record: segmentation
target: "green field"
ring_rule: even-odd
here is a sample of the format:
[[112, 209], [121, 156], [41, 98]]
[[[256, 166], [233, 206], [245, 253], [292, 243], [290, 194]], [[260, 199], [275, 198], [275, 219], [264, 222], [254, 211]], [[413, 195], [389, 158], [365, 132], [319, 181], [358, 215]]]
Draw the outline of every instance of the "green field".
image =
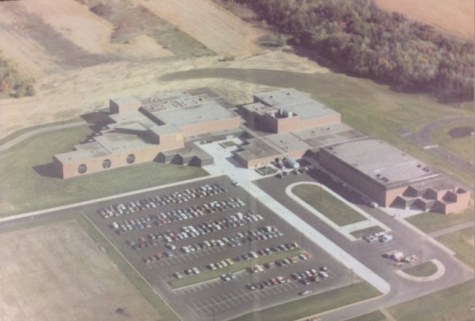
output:
[[474, 231], [474, 227], [473, 227], [443, 235], [437, 238], [437, 240], [451, 249], [456, 253], [456, 257], [469, 266], [473, 269], [474, 267]]
[[473, 127], [474, 126], [473, 122], [463, 122], [452, 125], [444, 126], [439, 128], [433, 133], [432, 138], [435, 143], [459, 157], [470, 163], [474, 164], [474, 136], [472, 135], [464, 137], [452, 139], [448, 133], [451, 129], [459, 127], [469, 126]]
[[194, 167], [160, 164], [155, 162], [136, 165], [128, 167], [66, 180], [52, 177], [53, 172], [51, 166], [53, 154], [71, 151], [73, 146], [84, 140], [92, 131], [87, 125], [68, 129], [42, 134], [20, 143], [0, 154], [0, 177], [2, 177], [0, 199], [0, 217], [74, 203], [165, 184], [207, 175], [204, 170]]
[[29, 128], [24, 128], [6, 136], [4, 138], [0, 139], [0, 145], [2, 145], [24, 134], [40, 129], [53, 126], [62, 125], [68, 124], [81, 121], [82, 119], [78, 117], [77, 118], [69, 119], [69, 120], [51, 123], [34, 126], [28, 127]]
[[387, 319], [382, 312], [378, 311], [375, 311], [370, 313], [353, 318], [345, 320], [346, 321], [386, 321]]
[[234, 319], [232, 321], [282, 321], [295, 320], [317, 314], [334, 309], [379, 296], [381, 293], [374, 288], [369, 284], [365, 282], [361, 282], [353, 285], [344, 287], [308, 297], [304, 297], [296, 301], [290, 302], [263, 310], [250, 313]]
[[263, 256], [253, 259], [237, 262], [230, 266], [219, 269], [213, 271], [209, 271], [203, 272], [197, 275], [186, 276], [186, 277], [179, 279], [172, 280], [168, 282], [171, 288], [175, 289], [182, 287], [196, 284], [218, 278], [222, 275], [228, 273], [234, 273], [247, 270], [245, 269], [256, 264], [261, 265], [281, 259], [298, 256], [299, 254], [304, 253], [304, 250], [300, 248], [295, 248], [290, 250], [282, 252], [274, 253], [270, 255]]
[[293, 193], [325, 216], [339, 226], [343, 226], [354, 223], [360, 222], [366, 220], [366, 218], [356, 211], [343, 203], [325, 190], [316, 185], [302, 184], [294, 187], [292, 190]]
[[472, 206], [459, 214], [446, 215], [438, 213], [430, 213], [432, 212], [422, 213], [405, 219], [410, 223], [426, 233], [430, 233], [444, 229], [453, 226], [464, 223], [469, 222], [474, 220], [474, 207]]
[[473, 320], [473, 312], [471, 309], [474, 304], [474, 293], [473, 280], [460, 284], [431, 294], [385, 309], [398, 321], [429, 321], [440, 320], [463, 321]]
[[436, 265], [432, 262], [428, 261], [405, 269], [402, 270], [406, 273], [406, 274], [417, 277], [427, 277], [432, 275], [436, 273], [438, 269]]
[[366, 235], [384, 231], [381, 227], [377, 226], [373, 226], [373, 227], [366, 228], [361, 230], [355, 231], [351, 233], [350, 234], [356, 238], [361, 238]]
[[256, 69], [239, 69], [224, 68], [220, 69], [198, 69], [170, 74], [162, 76], [161, 80], [172, 81], [206, 78], [217, 78], [230, 79], [269, 86], [285, 88], [295, 88], [309, 93], [316, 99], [342, 114], [342, 121], [365, 134], [379, 138], [455, 178], [466, 185], [474, 188], [473, 175], [468, 175], [462, 170], [439, 158], [397, 134], [397, 130], [403, 129], [415, 133], [425, 125], [436, 120], [455, 117], [474, 117], [474, 112], [469, 102], [465, 104], [466, 108], [460, 108], [460, 102], [452, 105], [439, 103], [432, 97], [416, 94], [399, 93], [391, 90], [386, 86], [376, 84], [370, 80], [357, 78], [335, 73], [314, 73], [314, 74]]

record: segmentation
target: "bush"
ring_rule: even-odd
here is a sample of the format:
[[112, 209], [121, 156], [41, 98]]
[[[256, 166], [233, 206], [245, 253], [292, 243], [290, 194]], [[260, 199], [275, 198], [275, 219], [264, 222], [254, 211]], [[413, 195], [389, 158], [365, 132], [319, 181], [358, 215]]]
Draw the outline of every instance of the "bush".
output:
[[0, 51], [0, 92], [5, 93], [9, 93], [13, 90], [16, 90], [11, 96], [18, 98], [22, 97], [26, 95], [31, 96], [35, 95], [35, 91], [33, 85], [33, 80], [26, 77], [19, 72], [17, 64], [13, 61], [6, 58]]

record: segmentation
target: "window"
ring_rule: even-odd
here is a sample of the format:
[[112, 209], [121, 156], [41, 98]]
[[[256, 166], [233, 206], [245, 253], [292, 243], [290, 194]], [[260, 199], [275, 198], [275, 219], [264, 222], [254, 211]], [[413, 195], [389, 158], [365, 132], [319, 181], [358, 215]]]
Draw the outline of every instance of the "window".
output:
[[102, 167], [105, 169], [107, 169], [111, 167], [111, 160], [109, 159], [105, 159], [102, 163]]
[[81, 164], [80, 166], [79, 164], [78, 171], [81, 175], [82, 174], [86, 173], [87, 169], [87, 166], [85, 164]]
[[132, 164], [134, 163], [136, 158], [134, 154], [130, 154], [128, 155], [126, 160], [128, 164]]

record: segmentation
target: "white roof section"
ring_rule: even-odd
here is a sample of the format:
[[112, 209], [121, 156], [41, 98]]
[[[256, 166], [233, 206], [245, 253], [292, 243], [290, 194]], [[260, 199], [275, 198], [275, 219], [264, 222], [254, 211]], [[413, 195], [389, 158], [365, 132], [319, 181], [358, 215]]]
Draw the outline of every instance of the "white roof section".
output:
[[430, 168], [425, 164], [402, 151], [380, 140], [371, 138], [358, 140], [325, 147], [323, 149], [364, 174], [386, 186], [392, 185], [399, 182], [404, 182], [408, 184], [415, 183], [430, 178], [440, 176], [440, 173]]

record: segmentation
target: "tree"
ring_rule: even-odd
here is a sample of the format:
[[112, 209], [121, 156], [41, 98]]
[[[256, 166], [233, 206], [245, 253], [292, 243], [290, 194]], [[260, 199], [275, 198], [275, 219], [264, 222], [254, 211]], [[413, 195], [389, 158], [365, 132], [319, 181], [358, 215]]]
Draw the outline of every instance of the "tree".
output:
[[17, 88], [14, 96], [17, 98], [21, 98], [21, 97], [25, 96], [26, 92], [26, 87], [22, 85]]

